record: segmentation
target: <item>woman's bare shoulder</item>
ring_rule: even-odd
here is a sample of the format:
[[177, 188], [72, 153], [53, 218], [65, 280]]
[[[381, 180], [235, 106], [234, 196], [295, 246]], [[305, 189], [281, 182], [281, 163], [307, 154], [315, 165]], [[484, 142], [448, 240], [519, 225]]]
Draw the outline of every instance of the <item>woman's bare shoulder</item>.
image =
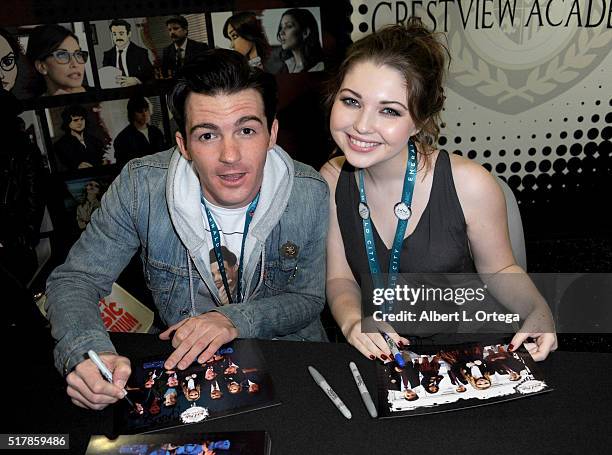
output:
[[485, 168], [479, 163], [475, 161], [456, 154], [449, 154], [454, 183], [460, 200], [465, 201], [482, 201], [490, 198], [494, 200], [499, 199], [501, 193], [501, 189], [494, 176]]

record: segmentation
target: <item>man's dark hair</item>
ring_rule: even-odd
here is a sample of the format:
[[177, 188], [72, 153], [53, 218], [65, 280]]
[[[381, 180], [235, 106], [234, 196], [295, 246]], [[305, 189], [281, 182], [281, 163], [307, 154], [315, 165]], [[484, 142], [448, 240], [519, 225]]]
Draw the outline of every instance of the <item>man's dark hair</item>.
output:
[[204, 52], [194, 60], [183, 67], [178, 77], [177, 82], [169, 97], [169, 106], [181, 134], [186, 138], [185, 113], [185, 106], [188, 95], [193, 92], [210, 96], [215, 96], [221, 94], [234, 94], [249, 89], [253, 89], [260, 93], [263, 100], [267, 126], [269, 133], [276, 115], [277, 93], [277, 87], [274, 77], [258, 68], [251, 67], [246, 58], [236, 51], [224, 49], [211, 49]]
[[166, 27], [170, 24], [177, 24], [182, 28], [186, 30], [188, 29], [188, 22], [186, 18], [180, 15], [175, 16], [171, 17], [170, 18], [166, 20]]
[[[236, 265], [238, 261], [236, 255], [225, 246], [223, 244], [221, 247], [221, 251], [224, 261], [227, 262], [230, 267], [232, 267]], [[216, 263], [217, 259], [216, 258], [215, 250], [211, 249], [209, 252], [209, 260], [211, 264]]]
[[70, 131], [69, 125], [72, 120], [72, 117], [83, 117], [86, 122], [86, 128], [87, 126], [87, 120], [88, 114], [87, 110], [83, 106], [77, 105], [70, 105], [63, 110], [61, 114], [62, 122], [61, 129], [67, 133]]
[[126, 28], [126, 32], [129, 33], [131, 30], [131, 26], [126, 20], [122, 19], [113, 19], [109, 25], [109, 29], [110, 31], [113, 26], [123, 26]]
[[150, 109], [150, 107], [147, 101], [144, 96], [138, 95], [134, 95], [128, 100], [127, 107], [128, 120], [131, 124], [133, 122], [135, 113], [139, 113]]

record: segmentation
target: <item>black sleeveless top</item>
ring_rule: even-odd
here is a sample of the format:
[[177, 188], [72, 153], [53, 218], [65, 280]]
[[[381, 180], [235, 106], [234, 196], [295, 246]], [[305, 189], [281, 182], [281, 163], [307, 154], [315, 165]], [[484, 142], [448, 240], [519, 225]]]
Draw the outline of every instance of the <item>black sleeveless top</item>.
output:
[[[440, 150], [435, 166], [429, 201], [413, 233], [404, 240], [401, 253], [400, 273], [472, 273], [477, 272], [469, 250], [466, 223], [455, 188], [448, 153]], [[346, 258], [356, 280], [361, 285], [362, 277], [370, 274], [365, 248], [362, 220], [358, 212], [359, 192], [355, 177], [355, 170], [347, 161], [343, 166], [337, 184], [335, 198], [339, 226], [344, 244]], [[381, 272], [388, 273], [390, 251], [386, 247], [372, 222], [375, 243]], [[389, 195], [391, 205], [399, 201], [401, 194]]]
[[[429, 201], [413, 233], [404, 239], [401, 252], [400, 274], [428, 274], [424, 282], [431, 283], [432, 276], [441, 285], [445, 285], [450, 274], [476, 274], [476, 268], [469, 249], [466, 221], [456, 192], [448, 152], [440, 151], [435, 165]], [[355, 169], [346, 161], [338, 179], [335, 197], [339, 227], [344, 244], [346, 258], [354, 276], [361, 289], [363, 310], [369, 315], [373, 285], [364, 244], [363, 223], [358, 211], [359, 191], [355, 177]], [[479, 329], [473, 322], [463, 327], [460, 322], [432, 323], [411, 323], [409, 338], [412, 344], [451, 344], [463, 342], [499, 340], [500, 334], [510, 330], [507, 324], [483, 324]], [[386, 248], [375, 227], [372, 223], [379, 264], [382, 273], [388, 273], [390, 250]], [[472, 312], [483, 309], [507, 312], [488, 294], [486, 301], [476, 305], [460, 307]], [[439, 312], [452, 312], [461, 309], [451, 302], [431, 307], [429, 303], [412, 309], [435, 309]], [[406, 322], [393, 325], [399, 333], [405, 333]], [[399, 201], [401, 194], [389, 195], [389, 205]], [[420, 278], [410, 275], [418, 284]], [[406, 283], [400, 277], [398, 284]], [[470, 331], [475, 333], [456, 333]]]

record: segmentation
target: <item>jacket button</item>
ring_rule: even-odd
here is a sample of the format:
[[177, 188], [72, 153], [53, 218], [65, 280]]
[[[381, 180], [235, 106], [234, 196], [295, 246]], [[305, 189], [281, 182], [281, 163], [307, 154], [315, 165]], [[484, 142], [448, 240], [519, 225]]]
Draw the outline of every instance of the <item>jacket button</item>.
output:
[[185, 309], [183, 310], [182, 311], [181, 309], [180, 314], [184, 316], [190, 313], [189, 312], [189, 311]]

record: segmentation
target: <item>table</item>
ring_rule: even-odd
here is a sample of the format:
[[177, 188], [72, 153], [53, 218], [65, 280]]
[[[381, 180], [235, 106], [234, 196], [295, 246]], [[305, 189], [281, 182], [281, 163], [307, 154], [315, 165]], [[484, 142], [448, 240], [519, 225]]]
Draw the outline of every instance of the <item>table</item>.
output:
[[[609, 453], [612, 442], [610, 427], [612, 398], [612, 354], [568, 352], [556, 352], [541, 364], [548, 383], [555, 388], [553, 392], [489, 406], [423, 416], [376, 420], [370, 418], [361, 400], [348, 366], [349, 361], [356, 362], [370, 391], [374, 392], [375, 366], [348, 344], [269, 341], [260, 341], [261, 348], [267, 360], [282, 405], [185, 427], [185, 432], [267, 430], [272, 438], [272, 454], [416, 453], [420, 454], [491, 453], [521, 453], [548, 454]], [[110, 411], [97, 412], [81, 409], [71, 404], [65, 394], [65, 383], [53, 366], [51, 352], [52, 342], [47, 333], [36, 335], [20, 332], [10, 334], [10, 344], [5, 344], [11, 372], [5, 374], [3, 433], [70, 433], [70, 450], [53, 452], [59, 454], [84, 454], [90, 434], [103, 434], [109, 427]], [[131, 334], [113, 334], [113, 340], [122, 355], [132, 356], [162, 354], [171, 347], [153, 335]], [[345, 419], [316, 385], [307, 372], [307, 365], [313, 365], [322, 373], [354, 414], [352, 420]]]

